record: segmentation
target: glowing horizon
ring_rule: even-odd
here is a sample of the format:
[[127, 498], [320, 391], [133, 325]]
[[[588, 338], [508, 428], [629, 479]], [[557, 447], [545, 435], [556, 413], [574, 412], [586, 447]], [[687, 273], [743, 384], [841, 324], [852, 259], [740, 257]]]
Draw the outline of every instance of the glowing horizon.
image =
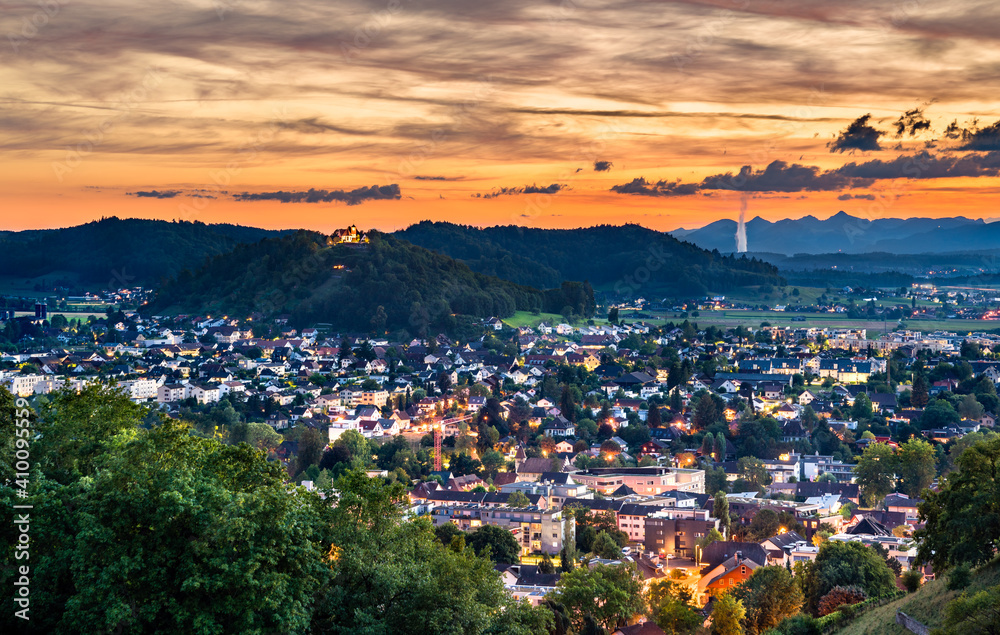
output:
[[[693, 0], [658, 3], [508, 3], [482, 6], [443, 0], [348, 0], [328, 4], [267, 0], [188, 0], [140, 9], [121, 0], [58, 2], [48, 5], [14, 5], [0, 17], [0, 104], [0, 204], [4, 230], [62, 227], [109, 216], [225, 222], [262, 227], [329, 230], [349, 224], [391, 231], [425, 219], [479, 225], [574, 227], [633, 222], [658, 230], [688, 229], [740, 215], [740, 188], [717, 184], [748, 166], [761, 173], [776, 161], [788, 169], [760, 177], [748, 194], [748, 215], [773, 220], [845, 213], [864, 218], [951, 217], [992, 218], [1000, 180], [1000, 139], [982, 132], [1000, 118], [1000, 108], [989, 98], [1000, 82], [988, 69], [1000, 61], [996, 8], [961, 2], [944, 7], [860, 2], [759, 5], [741, 0]], [[876, 143], [857, 135], [837, 147], [849, 125], [870, 112]], [[896, 137], [893, 127], [901, 115], [917, 109], [928, 122]], [[329, 203], [279, 202], [282, 195], [326, 189]], [[398, 198], [384, 200], [351, 192], [398, 185]], [[924, 152], [934, 164], [907, 172], [903, 163]], [[974, 139], [945, 134], [953, 120]]]

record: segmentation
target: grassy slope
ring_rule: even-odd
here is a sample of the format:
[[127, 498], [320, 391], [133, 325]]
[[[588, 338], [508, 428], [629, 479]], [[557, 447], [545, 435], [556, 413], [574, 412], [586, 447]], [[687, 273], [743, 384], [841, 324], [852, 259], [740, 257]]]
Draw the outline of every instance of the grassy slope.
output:
[[[529, 327], [533, 328], [542, 322], [546, 322], [552, 327], [565, 321], [561, 314], [547, 313], [541, 313], [535, 316], [532, 312], [526, 311], [517, 311], [514, 315], [508, 318], [504, 318], [503, 321], [506, 325], [512, 328]], [[607, 320], [595, 315], [594, 322], [598, 325], [607, 324]], [[574, 325], [578, 327], [586, 324], [586, 321], [577, 320]]]
[[[727, 328], [731, 328], [741, 325], [757, 328], [764, 321], [776, 326], [834, 328], [866, 328], [871, 339], [878, 337], [886, 325], [891, 332], [897, 325], [896, 320], [890, 320], [885, 324], [880, 320], [850, 319], [846, 314], [824, 313], [803, 313], [764, 311], [750, 311], [732, 310], [714, 311], [702, 310], [699, 315], [686, 318], [703, 328], [712, 325]], [[940, 330], [962, 333], [977, 331], [989, 331], [1000, 327], [1000, 321], [974, 320], [930, 320], [912, 319], [906, 321], [906, 328], [910, 330], [928, 332]], [[623, 311], [621, 315], [624, 320], [642, 320], [655, 324], [662, 324], [668, 321], [678, 323], [684, 320], [678, 313], [668, 312], [644, 312], [655, 317], [651, 318], [636, 318], [631, 311]], [[805, 321], [793, 321], [793, 317], [804, 317]]]
[[[900, 610], [932, 628], [942, 626], [946, 605], [960, 593], [946, 589], [946, 576], [923, 585], [916, 593], [908, 595], [894, 602], [867, 612], [840, 630], [836, 631], [835, 635], [905, 635], [910, 632], [895, 623], [896, 610]], [[970, 594], [1000, 584], [1000, 560], [995, 560], [974, 573], [972, 584], [967, 590]]]
[[541, 313], [537, 315], [527, 311], [517, 311], [513, 316], [503, 319], [504, 323], [512, 328], [529, 327], [533, 328], [543, 321], [548, 323], [551, 327], [564, 321], [562, 315], [551, 313]]

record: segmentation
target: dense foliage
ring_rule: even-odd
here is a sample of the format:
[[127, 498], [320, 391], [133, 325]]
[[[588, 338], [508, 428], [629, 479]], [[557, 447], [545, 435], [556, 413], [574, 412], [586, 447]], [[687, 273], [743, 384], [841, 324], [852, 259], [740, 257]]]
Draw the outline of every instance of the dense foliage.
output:
[[163, 287], [151, 310], [157, 311], [175, 307], [188, 311], [275, 315], [288, 312], [295, 323], [306, 324], [325, 322], [337, 324], [340, 328], [379, 332], [403, 329], [414, 335], [432, 330], [455, 331], [460, 315], [480, 317], [510, 316], [517, 310], [543, 310], [559, 312], [568, 305], [574, 310], [593, 313], [593, 292], [586, 284], [566, 283], [551, 291], [542, 291], [473, 272], [465, 264], [397, 239], [373, 232], [367, 245], [328, 245], [323, 234], [301, 231], [294, 234], [238, 247], [229, 253], [215, 257], [195, 272], [183, 271]]
[[958, 470], [945, 476], [942, 485], [936, 493], [925, 489], [925, 501], [919, 506], [920, 518], [925, 525], [915, 533], [919, 540], [918, 560], [931, 563], [938, 571], [959, 564], [981, 564], [993, 558], [1000, 547], [1000, 435], [976, 442], [961, 452], [957, 460]]
[[[225, 633], [531, 633], [546, 632], [552, 623], [552, 612], [510, 600], [491, 562], [469, 550], [442, 546], [427, 520], [408, 520], [402, 515], [403, 487], [350, 470], [336, 483], [341, 497], [337, 506], [288, 483], [284, 468], [248, 444], [230, 445], [192, 435], [187, 424], [151, 417], [126, 397], [105, 387], [90, 387], [80, 393], [56, 392], [33, 418], [32, 466], [28, 498], [19, 499], [7, 471], [0, 486], [0, 506], [9, 518], [14, 504], [31, 504], [31, 621], [17, 624], [24, 633], [142, 633], [146, 632]], [[0, 528], [0, 583], [14, 588], [16, 528], [9, 523]], [[15, 402], [0, 388], [0, 423], [5, 438], [13, 438]], [[12, 465], [13, 446], [0, 446], [2, 465]], [[13, 611], [6, 611], [3, 632], [12, 632]]]
[[200, 222], [172, 222], [111, 217], [78, 226], [60, 229], [7, 233], [0, 241], [0, 270], [9, 275], [32, 277], [71, 273], [76, 274], [82, 282], [129, 286], [153, 284], [178, 273], [185, 268], [200, 264], [209, 256], [227, 252], [238, 244], [255, 242], [279, 232], [227, 224], [208, 225]]
[[895, 576], [881, 556], [873, 549], [861, 543], [853, 542], [825, 541], [820, 547], [819, 553], [813, 562], [801, 563], [797, 565], [796, 580], [803, 592], [807, 610], [814, 615], [818, 614], [821, 600], [835, 588], [856, 586], [870, 597], [883, 597], [896, 592]]

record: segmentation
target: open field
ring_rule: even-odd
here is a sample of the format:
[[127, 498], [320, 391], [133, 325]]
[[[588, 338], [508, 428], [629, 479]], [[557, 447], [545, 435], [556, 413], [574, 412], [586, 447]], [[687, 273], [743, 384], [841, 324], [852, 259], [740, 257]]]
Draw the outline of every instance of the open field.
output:
[[[732, 328], [738, 326], [759, 327], [763, 321], [775, 326], [831, 328], [863, 328], [876, 335], [886, 329], [890, 332], [899, 325], [894, 319], [884, 323], [880, 320], [852, 319], [843, 314], [825, 313], [795, 313], [767, 311], [720, 310], [722, 311], [700, 311], [698, 316], [689, 314], [689, 318], [682, 318], [679, 313], [662, 313], [642, 312], [654, 318], [636, 318], [632, 311], [622, 312], [622, 320], [641, 320], [656, 324], [668, 322], [678, 323], [686, 319], [696, 323], [702, 328], [712, 325], [727, 328]], [[963, 333], [1000, 329], [1000, 321], [992, 320], [906, 320], [906, 329], [928, 332], [942, 330]], [[804, 321], [793, 321], [794, 317], [806, 318]]]
[[[762, 294], [755, 286], [726, 293], [710, 294], [711, 295], [724, 295], [728, 301], [751, 304], [785, 304], [789, 306], [818, 304], [821, 295], [826, 294], [828, 300], [835, 301], [848, 301], [846, 295], [839, 289], [829, 291], [825, 288], [790, 285], [783, 288], [776, 288], [771, 294]], [[876, 306], [886, 306], [911, 305], [911, 299], [904, 297], [890, 297], [876, 301]], [[923, 299], [917, 299], [917, 307], [928, 307], [937, 306], [934, 302]], [[857, 304], [864, 304], [861, 299], [856, 299]], [[794, 295], [795, 288], [799, 291], [799, 295]]]
[[517, 311], [514, 316], [503, 319], [504, 323], [512, 328], [529, 327], [533, 328], [542, 322], [546, 322], [552, 326], [561, 323], [565, 321], [562, 315], [551, 313], [541, 313], [537, 315], [527, 311]]
[[[867, 612], [840, 630], [835, 631], [835, 635], [908, 635], [909, 631], [895, 624], [895, 613], [899, 610], [933, 628], [942, 626], [946, 615], [945, 608], [948, 603], [959, 595], [959, 591], [947, 591], [945, 578], [928, 582], [916, 592], [886, 605]], [[966, 591], [972, 594], [990, 587], [1000, 584], [1000, 561], [995, 561], [973, 575], [971, 586]]]
[[[56, 315], [62, 315], [68, 320], [72, 320], [74, 319], [86, 321], [89, 317], [102, 318], [106, 317], [106, 313], [96, 312], [78, 312], [56, 311], [48, 311], [48, 318], [50, 319]], [[34, 312], [17, 311], [15, 313], [15, 317], [29, 317], [34, 315]]]

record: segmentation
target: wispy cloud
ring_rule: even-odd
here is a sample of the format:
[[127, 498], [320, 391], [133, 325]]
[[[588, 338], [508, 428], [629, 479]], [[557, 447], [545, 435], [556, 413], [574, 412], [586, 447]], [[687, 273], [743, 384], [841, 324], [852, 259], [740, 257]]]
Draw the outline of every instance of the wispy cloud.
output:
[[554, 194], [569, 188], [564, 184], [554, 183], [547, 186], [532, 185], [520, 187], [501, 187], [493, 190], [487, 193], [473, 193], [471, 197], [489, 199], [504, 196], [511, 196], [525, 194]]
[[306, 191], [290, 191], [258, 192], [254, 193], [246, 192], [232, 194], [232, 198], [238, 201], [278, 201], [282, 203], [320, 203], [341, 202], [350, 205], [357, 205], [369, 200], [397, 200], [401, 198], [400, 187], [396, 184], [382, 186], [374, 186], [358, 188], [350, 191], [340, 190], [310, 189]]

